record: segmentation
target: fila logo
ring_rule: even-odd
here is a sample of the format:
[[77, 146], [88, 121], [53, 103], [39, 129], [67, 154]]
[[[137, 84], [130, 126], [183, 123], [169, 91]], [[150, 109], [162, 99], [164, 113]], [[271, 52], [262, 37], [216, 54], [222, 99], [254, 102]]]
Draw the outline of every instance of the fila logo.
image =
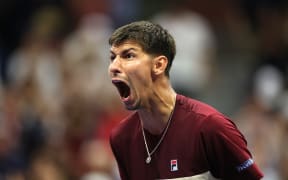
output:
[[173, 173], [173, 171], [178, 171], [178, 163], [176, 158], [175, 160], [171, 160], [170, 163], [170, 169]]

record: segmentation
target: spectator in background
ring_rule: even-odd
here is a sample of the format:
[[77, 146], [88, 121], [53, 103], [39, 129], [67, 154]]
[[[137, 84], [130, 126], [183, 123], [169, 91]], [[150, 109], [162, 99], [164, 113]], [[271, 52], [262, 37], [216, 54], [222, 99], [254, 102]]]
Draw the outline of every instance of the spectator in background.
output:
[[115, 180], [117, 179], [119, 175], [115, 173], [116, 171], [115, 165], [113, 160], [113, 156], [111, 156], [111, 154], [109, 146], [107, 146], [107, 142], [104, 141], [99, 139], [89, 140], [85, 142], [82, 146], [80, 154], [87, 169], [86, 173], [81, 177], [81, 180]]
[[250, 23], [257, 41], [257, 48], [255, 52], [255, 61], [250, 75], [249, 88], [249, 94], [243, 106], [237, 114], [236, 122], [247, 137], [251, 151], [255, 153], [255, 158], [266, 175], [264, 179], [273, 180], [287, 179], [287, 165], [282, 165], [287, 163], [287, 146], [283, 144], [287, 136], [287, 121], [288, 117], [286, 113], [288, 107], [286, 103], [288, 86], [288, 58], [287, 33], [285, 25], [287, 22], [286, 9], [287, 1], [278, 0], [274, 1], [267, 0], [265, 1], [243, 1], [246, 14], [250, 19]]
[[[63, 76], [65, 85], [64, 92], [65, 98], [71, 98], [76, 95], [81, 96], [89, 101], [93, 101], [97, 102], [102, 105], [104, 104], [107, 98], [100, 100], [99, 98], [103, 97], [103, 93], [108, 93], [113, 89], [108, 85], [107, 81], [108, 77], [105, 68], [103, 68], [107, 66], [107, 61], [105, 61], [107, 54], [105, 50], [106, 45], [103, 45], [112, 29], [112, 23], [110, 19], [106, 14], [90, 13], [90, 14], [83, 16], [77, 27], [65, 40], [63, 46], [62, 58]], [[103, 92], [103, 88], [107, 90]]]
[[213, 73], [215, 66], [213, 66], [216, 54], [215, 38], [211, 27], [207, 19], [195, 12], [189, 9], [189, 2], [185, 0], [176, 1], [170, 0], [167, 3], [166, 8], [153, 16], [152, 20], [162, 25], [164, 28], [168, 29], [175, 38], [177, 47], [179, 47], [175, 58], [177, 59], [171, 70], [171, 82], [177, 92], [193, 97], [199, 98], [208, 87], [212, 80], [213, 76], [216, 77]]
[[[62, 98], [61, 91], [62, 85], [61, 79], [60, 54], [61, 40], [64, 24], [62, 11], [56, 7], [52, 6], [45, 6], [34, 13], [29, 22], [29, 27], [27, 31], [23, 36], [19, 46], [10, 56], [8, 67], [8, 73], [9, 83], [6, 88], [16, 107], [8, 106], [11, 115], [18, 121], [19, 135], [15, 137], [17, 141], [15, 143], [16, 151], [11, 151], [16, 153], [11, 156], [21, 162], [23, 173], [32, 168], [34, 160], [37, 161], [36, 154], [44, 148], [57, 146], [61, 140], [61, 135], [64, 131], [63, 122], [61, 118], [61, 108]], [[8, 167], [9, 163], [7, 163], [3, 165]]]
[[[107, 50], [108, 47], [107, 40], [113, 28], [113, 23], [108, 13], [110, 9], [109, 1], [104, 1], [75, 0], [67, 2], [76, 21], [74, 30], [68, 35], [63, 44], [62, 59], [63, 74], [64, 116], [66, 124], [65, 143], [65, 150], [67, 158], [66, 164], [72, 175], [79, 179], [115, 179], [114, 171], [115, 165], [111, 152], [107, 151], [108, 147], [108, 134], [113, 125], [119, 122], [121, 116], [124, 112], [120, 104], [116, 99], [115, 89], [110, 84], [108, 78], [107, 69], [108, 63], [107, 59], [108, 55]], [[113, 113], [110, 112], [113, 107]]]
[[278, 180], [282, 179], [280, 169], [281, 166], [280, 161], [284, 152], [288, 150], [283, 150], [283, 148], [288, 148], [282, 145], [287, 135], [287, 122], [284, 115], [280, 109], [282, 105], [278, 104], [283, 88], [283, 78], [279, 72], [272, 67], [265, 67], [257, 72], [253, 79], [254, 81], [251, 94], [246, 100], [243, 106], [239, 111], [234, 119], [239, 128], [247, 138], [248, 146], [255, 156], [255, 160], [263, 171], [265, 175], [264, 179], [271, 180]]
[[[40, 9], [31, 18], [29, 29], [27, 30], [26, 34], [23, 35], [21, 44], [12, 54], [10, 58], [8, 68], [9, 86], [12, 88], [17, 89], [18, 87], [25, 86], [25, 83], [32, 84], [36, 93], [32, 96], [37, 100], [35, 108], [37, 107], [37, 113], [40, 113], [43, 118], [48, 120], [45, 122], [47, 126], [57, 126], [62, 122], [57, 120], [60, 113], [60, 106], [62, 102], [62, 92], [61, 94], [62, 83], [60, 57], [60, 50], [64, 27], [65, 25], [61, 10], [53, 6], [47, 6]], [[54, 131], [51, 135], [55, 134]]]
[[0, 173], [9, 179], [24, 177], [27, 169], [29, 169], [31, 161], [33, 161], [33, 157], [46, 142], [46, 132], [43, 126], [41, 117], [37, 110], [37, 100], [35, 94], [35, 86], [30, 82], [26, 82], [21, 86], [17, 86], [17, 89], [10, 88], [4, 90], [3, 108], [1, 112], [1, 121], [0, 125], [1, 131], [0, 144], [1, 148], [0, 157]]
[[23, 158], [19, 152], [20, 147], [21, 135], [21, 123], [20, 121], [16, 98], [14, 98], [14, 92], [10, 91], [6, 91], [1, 85], [0, 94], [1, 94], [0, 109], [0, 179], [4, 179], [7, 177], [24, 177], [24, 173], [25, 163]]
[[143, 1], [141, 0], [110, 0], [112, 5], [111, 8], [111, 16], [113, 20], [114, 24], [114, 27], [118, 27], [120, 25], [125, 24], [129, 22], [133, 21], [140, 18], [143, 12], [142, 13], [143, 9], [142, 7]]

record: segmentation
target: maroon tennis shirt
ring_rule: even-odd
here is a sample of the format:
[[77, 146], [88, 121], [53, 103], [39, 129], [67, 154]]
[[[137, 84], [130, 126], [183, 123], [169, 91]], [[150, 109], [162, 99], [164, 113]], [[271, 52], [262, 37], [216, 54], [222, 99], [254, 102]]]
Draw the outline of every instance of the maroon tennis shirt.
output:
[[[137, 112], [133, 113], [119, 124], [112, 132], [110, 138], [111, 147], [117, 162], [122, 180], [143, 180], [166, 179], [212, 179], [243, 180], [252, 180], [260, 179], [263, 175], [254, 162], [252, 158], [251, 154], [247, 148], [247, 144], [245, 139], [232, 121], [212, 107], [204, 103], [178, 94], [176, 100], [175, 108], [168, 131], [160, 145], [155, 152], [151, 155], [152, 160], [148, 165], [145, 161], [147, 157], [140, 120]], [[157, 144], [162, 134], [158, 135], [154, 135], [145, 130], [147, 142], [150, 152]]]

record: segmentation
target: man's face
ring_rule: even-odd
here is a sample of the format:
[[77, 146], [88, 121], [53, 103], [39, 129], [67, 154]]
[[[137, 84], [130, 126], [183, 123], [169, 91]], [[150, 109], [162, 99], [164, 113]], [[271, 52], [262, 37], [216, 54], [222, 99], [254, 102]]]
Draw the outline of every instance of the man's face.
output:
[[138, 44], [134, 42], [130, 41], [126, 41], [117, 46], [112, 45], [110, 52], [110, 64], [108, 70], [113, 83], [118, 90], [122, 101], [125, 105], [128, 110], [134, 110], [140, 108], [143, 104], [148, 99], [148, 95], [151, 90], [152, 86], [151, 72], [152, 68], [152, 63], [153, 57], [143, 51], [142, 47]]

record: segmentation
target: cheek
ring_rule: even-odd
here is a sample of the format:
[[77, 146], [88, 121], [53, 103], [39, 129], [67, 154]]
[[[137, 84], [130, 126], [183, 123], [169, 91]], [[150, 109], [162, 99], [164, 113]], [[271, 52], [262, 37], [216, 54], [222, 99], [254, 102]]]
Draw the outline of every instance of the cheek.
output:
[[129, 72], [129, 76], [131, 80], [134, 83], [132, 84], [138, 85], [144, 87], [148, 87], [151, 82], [151, 69], [145, 67], [144, 69], [143, 66], [141, 67], [139, 67], [135, 69], [134, 70]]

